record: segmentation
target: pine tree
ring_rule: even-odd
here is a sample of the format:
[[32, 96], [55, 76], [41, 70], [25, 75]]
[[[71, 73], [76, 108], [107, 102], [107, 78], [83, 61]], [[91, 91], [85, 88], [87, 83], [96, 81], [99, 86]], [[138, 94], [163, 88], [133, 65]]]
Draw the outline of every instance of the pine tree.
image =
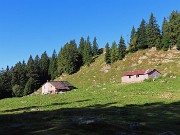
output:
[[105, 49], [106, 47], [105, 60], [106, 64], [110, 64], [111, 63], [111, 59], [110, 48], [108, 43], [106, 43]]
[[49, 72], [50, 75], [52, 80], [54, 80], [57, 76], [58, 75], [57, 68], [57, 55], [55, 50], [54, 50], [51, 58], [50, 59]]
[[99, 55], [98, 54], [98, 46], [96, 37], [94, 37], [93, 44], [93, 56]]
[[81, 67], [84, 63], [83, 63], [84, 49], [86, 43], [85, 42], [84, 38], [82, 37], [81, 37], [78, 49], [78, 51], [80, 55], [79, 56], [79, 61]]
[[30, 88], [34, 88], [30, 91], [34, 92], [33, 91], [38, 89], [43, 82], [42, 81], [43, 78], [41, 78], [42, 76], [42, 71], [41, 73], [40, 71], [41, 75], [39, 75], [38, 70], [38, 65], [37, 65], [39, 60], [37, 60], [38, 58], [38, 56], [36, 57], [36, 61], [34, 60], [33, 59], [31, 55], [27, 63], [28, 81], [30, 77], [33, 81], [33, 85], [32, 83], [33, 86]]
[[142, 19], [140, 26], [137, 31], [137, 42], [136, 40], [137, 44], [137, 48], [140, 49], [144, 49], [148, 48], [146, 37], [146, 23], [144, 19]]
[[118, 59], [118, 54], [117, 45], [115, 41], [112, 43], [111, 50], [111, 63], [113, 63], [117, 61]]
[[125, 57], [126, 53], [126, 47], [125, 42], [122, 36], [121, 35], [120, 40], [118, 46], [118, 59], [121, 60]]
[[172, 12], [169, 18], [169, 28], [170, 32], [169, 37], [170, 35], [169, 39], [170, 37], [170, 48], [174, 46], [175, 45], [176, 45], [178, 37], [180, 34], [180, 13], [176, 11], [172, 11]]
[[2, 71], [1, 79], [1, 83], [2, 91], [1, 91], [3, 98], [13, 97], [12, 96], [12, 92], [11, 81], [12, 76], [11, 71], [8, 66], [7, 66], [6, 70]]
[[132, 53], [137, 51], [138, 50], [137, 43], [137, 36], [135, 35], [133, 39], [130, 41], [129, 46], [129, 52], [131, 52]]
[[70, 74], [74, 73], [78, 70], [80, 66], [79, 67], [79, 62], [78, 61], [79, 55], [77, 47], [75, 40], [71, 40], [69, 45], [68, 48], [68, 53], [69, 55], [67, 60], [68, 64], [67, 67], [66, 72]]
[[41, 58], [39, 62], [40, 66], [41, 73], [41, 77], [42, 83], [43, 83], [50, 79], [48, 71], [49, 69], [49, 58], [46, 52], [46, 50], [41, 56]]
[[169, 45], [169, 37], [166, 35], [164, 35], [162, 39], [162, 42], [163, 50], [166, 51], [170, 48]]
[[[159, 26], [157, 23], [156, 19], [153, 14], [152, 12], [151, 14], [147, 28], [146, 37], [147, 35], [147, 43], [149, 48], [153, 47], [158, 46], [158, 50], [159, 49], [159, 45], [160, 47], [159, 42], [160, 44], [159, 39], [161, 38]], [[159, 41], [156, 41], [157, 40]]]
[[180, 34], [179, 36], [176, 44], [177, 50], [180, 50]]
[[162, 26], [162, 37], [161, 48], [163, 48], [163, 50], [167, 51], [168, 50], [170, 46], [169, 45], [169, 32], [170, 34], [169, 27], [169, 22], [167, 22], [166, 18], [164, 18]]
[[30, 94], [34, 92], [33, 89], [34, 89], [33, 84], [33, 78], [30, 77], [25, 86], [24, 92], [23, 95], [25, 96]]
[[[11, 83], [14, 95], [17, 96], [22, 96], [23, 94], [23, 90], [27, 81], [27, 73], [25, 61], [22, 62], [24, 63], [19, 62], [13, 67], [12, 72], [12, 76]], [[17, 89], [17, 93], [16, 91]]]
[[87, 38], [87, 40], [84, 48], [83, 59], [83, 63], [89, 66], [91, 64], [92, 60], [92, 53], [91, 44], [89, 39], [89, 35]]
[[79, 69], [81, 65], [79, 61], [78, 62], [79, 58], [79, 54], [76, 43], [75, 44], [75, 40], [71, 40], [70, 43], [66, 43], [62, 49], [61, 50], [58, 56], [58, 71], [62, 73], [65, 72], [69, 74], [71, 74], [75, 72]]
[[62, 47], [58, 55], [58, 74], [60, 74], [60, 75], [64, 72], [66, 72], [66, 67], [65, 66], [67, 65], [68, 53], [68, 47], [69, 43], [66, 43], [63, 48]]
[[43, 82], [41, 80], [41, 76], [40, 63], [40, 59], [38, 55], [37, 54], [34, 60], [34, 76], [32, 77], [34, 81], [34, 86], [33, 86], [35, 90], [39, 88], [42, 84]]
[[13, 92], [13, 96], [18, 97], [22, 97], [23, 95], [23, 91], [24, 91], [22, 86], [21, 86], [17, 84], [15, 84], [12, 88]]
[[133, 39], [134, 39], [136, 34], [136, 29], [135, 31], [134, 25], [131, 31], [130, 43]]
[[30, 55], [30, 56], [27, 63], [27, 69], [28, 73], [27, 74], [28, 78], [33, 77], [33, 75], [35, 71], [34, 65], [34, 61], [32, 57], [32, 55]]

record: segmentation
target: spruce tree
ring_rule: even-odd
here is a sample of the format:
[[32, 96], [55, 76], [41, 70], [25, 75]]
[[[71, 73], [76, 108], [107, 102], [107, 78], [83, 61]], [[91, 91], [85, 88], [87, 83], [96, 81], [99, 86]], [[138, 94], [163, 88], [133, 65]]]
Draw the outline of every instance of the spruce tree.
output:
[[168, 50], [170, 46], [169, 45], [169, 32], [170, 34], [169, 27], [169, 22], [167, 22], [166, 18], [164, 18], [162, 26], [162, 37], [161, 48], [163, 48], [163, 50], [167, 51]]
[[133, 39], [134, 39], [136, 34], [136, 29], [135, 31], [134, 25], [131, 31], [130, 43]]
[[112, 43], [111, 50], [111, 63], [113, 63], [117, 61], [118, 59], [118, 54], [117, 45], [115, 41]]
[[33, 82], [33, 78], [30, 77], [25, 86], [24, 92], [23, 95], [25, 96], [30, 94], [34, 92]]
[[71, 40], [69, 45], [68, 48], [68, 55], [69, 53], [67, 61], [68, 62], [66, 72], [69, 74], [75, 73], [79, 68], [79, 64], [78, 59], [79, 59], [79, 55], [77, 47], [75, 40]]
[[85, 44], [86, 44], [84, 39], [85, 38], [81, 37], [78, 49], [79, 55], [79, 63], [81, 67], [84, 63], [83, 64], [84, 51]]
[[142, 19], [140, 26], [137, 30], [137, 42], [136, 40], [137, 44], [137, 48], [140, 49], [144, 49], [148, 48], [146, 36], [146, 30], [147, 26], [146, 28], [146, 23], [144, 19]]
[[169, 37], [166, 35], [164, 35], [162, 39], [162, 42], [163, 50], [166, 51], [170, 48], [169, 45]]
[[24, 89], [22, 88], [23, 87], [17, 84], [15, 84], [12, 88], [13, 92], [13, 96], [18, 97], [22, 97], [23, 95], [23, 93]]
[[49, 58], [46, 52], [46, 50], [41, 56], [39, 63], [40, 64], [41, 76], [42, 83], [43, 83], [50, 79], [48, 71], [49, 69]]
[[111, 59], [110, 48], [108, 43], [106, 43], [105, 50], [106, 48], [105, 59], [106, 64], [110, 64], [111, 63]]
[[170, 48], [174, 46], [175, 45], [176, 45], [178, 37], [180, 34], [180, 13], [176, 11], [172, 11], [172, 12], [169, 18], [169, 25], [170, 33], [169, 34], [170, 38], [169, 36], [170, 40]]
[[57, 55], [55, 50], [54, 50], [51, 58], [50, 59], [49, 71], [50, 77], [51, 75], [51, 80], [54, 80], [57, 76], [58, 75], [57, 68]]
[[132, 53], [137, 51], [138, 50], [137, 43], [137, 36], [135, 35], [133, 39], [130, 41], [129, 46], [129, 52], [131, 52]]
[[[159, 40], [161, 38], [159, 26], [157, 23], [156, 19], [153, 14], [154, 13], [151, 13], [148, 25], [147, 26], [147, 30], [146, 34], [147, 38], [147, 43], [149, 48], [153, 47], [158, 46], [158, 50], [160, 45], [158, 44], [160, 43]], [[156, 41], [157, 40], [159, 41]]]
[[42, 84], [43, 83], [41, 79], [41, 75], [40, 64], [40, 59], [38, 55], [37, 54], [34, 60], [34, 78], [33, 76], [34, 84], [34, 89], [38, 89]]
[[66, 43], [63, 48], [62, 47], [58, 55], [58, 74], [60, 74], [60, 75], [64, 72], [66, 72], [66, 68], [68, 56], [68, 49], [69, 43]]
[[1, 91], [4, 98], [12, 97], [12, 88], [11, 81], [12, 77], [11, 70], [10, 71], [9, 66], [7, 66], [7, 68], [2, 72], [1, 79], [1, 83], [2, 91]]
[[122, 36], [121, 35], [120, 40], [118, 46], [118, 59], [121, 60], [125, 57], [126, 53], [126, 47], [125, 42]]
[[98, 54], [98, 46], [96, 37], [94, 37], [93, 44], [93, 56], [99, 55]]
[[[23, 95], [23, 93], [22, 89], [24, 89], [26, 83], [28, 78], [27, 79], [27, 75], [26, 64], [24, 60], [23, 63], [19, 62], [13, 67], [12, 72], [12, 77], [11, 81], [12, 89], [14, 86], [15, 90], [14, 88], [13, 91], [14, 93], [16, 89], [17, 91], [17, 87], [19, 89], [18, 93], [20, 92], [20, 89], [22, 93], [17, 95], [22, 95], [21, 94]], [[18, 94], [16, 94], [14, 94], [16, 95]]]
[[83, 58], [83, 62], [84, 64], [89, 66], [91, 64], [92, 60], [92, 53], [91, 44], [89, 39], [89, 35], [87, 38], [87, 39], [84, 49]]
[[31, 55], [27, 63], [27, 67], [28, 79], [28, 81], [30, 77], [33, 81], [33, 85], [32, 83], [33, 87], [32, 85], [33, 90], [31, 91], [37, 90], [40, 86], [43, 82], [44, 84], [43, 80], [44, 81], [42, 77], [42, 72], [40, 72], [41, 74], [38, 73], [38, 68], [36, 67], [38, 67], [37, 63], [38, 65], [37, 60], [37, 56], [36, 58], [36, 62], [32, 57]]
[[177, 40], [177, 43], [176, 44], [177, 50], [180, 50], [180, 34]]

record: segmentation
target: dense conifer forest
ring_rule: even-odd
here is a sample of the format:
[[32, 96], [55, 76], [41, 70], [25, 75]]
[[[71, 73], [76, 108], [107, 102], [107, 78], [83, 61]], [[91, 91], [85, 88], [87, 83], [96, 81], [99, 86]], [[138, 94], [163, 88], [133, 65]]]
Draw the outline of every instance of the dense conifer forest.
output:
[[[44, 83], [48, 80], [53, 80], [59, 76], [63, 73], [72, 74], [77, 72], [81, 67], [85, 65], [89, 66], [93, 61], [97, 57], [103, 52], [99, 48], [96, 36], [91, 42], [89, 35], [87, 38], [81, 37], [78, 46], [75, 40], [72, 40], [68, 42], [62, 47], [58, 53], [54, 50], [51, 57], [47, 55], [46, 51], [40, 56], [36, 55], [35, 57], [30, 56], [27, 62], [23, 61], [19, 61], [12, 67], [7, 66], [7, 68], [0, 71], [0, 98], [16, 97], [20, 97], [28, 95], [32, 93], [38, 89]], [[108, 42], [105, 46], [106, 53], [105, 54], [105, 60], [106, 64], [110, 64], [123, 59], [127, 53], [132, 53], [140, 50], [154, 47], [158, 50], [162, 50], [166, 51], [170, 49], [175, 46], [180, 50], [180, 13], [177, 11], [173, 11], [168, 18], [164, 18], [161, 28], [158, 24], [156, 19], [153, 13], [151, 13], [148, 23], [143, 18], [137, 30], [133, 25], [132, 29], [129, 43], [126, 45], [123, 37], [121, 36], [118, 44], [114, 41], [110, 46]]]

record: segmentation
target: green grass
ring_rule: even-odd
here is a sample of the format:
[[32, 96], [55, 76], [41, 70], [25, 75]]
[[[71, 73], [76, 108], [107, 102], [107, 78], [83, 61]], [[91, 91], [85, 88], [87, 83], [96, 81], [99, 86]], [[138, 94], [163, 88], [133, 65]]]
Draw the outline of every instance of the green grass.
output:
[[[156, 134], [167, 131], [173, 131], [174, 133], [179, 134], [180, 106], [179, 98], [180, 100], [180, 79], [179, 77], [175, 79], [162, 78], [153, 82], [147, 82], [131, 84], [130, 85], [117, 83], [110, 84], [94, 85], [84, 89], [73, 90], [65, 94], [37, 96], [29, 96], [21, 98], [13, 98], [0, 100], [0, 128], [0, 132], [6, 134], [17, 134], [20, 130], [22, 134], [65, 134], [70, 135], [75, 134], [79, 135], [88, 134], [114, 134], [117, 132], [122, 131], [128, 133], [135, 132], [138, 134]], [[94, 117], [100, 119], [100, 122], [96, 123], [81, 125], [75, 124], [73, 120], [81, 117]], [[138, 122], [140, 126], [132, 131], [128, 125], [133, 122]]]
[[[98, 58], [88, 67], [82, 67], [79, 72], [70, 76], [68, 75], [61, 78], [57, 78], [57, 80], [66, 80], [75, 85], [78, 89], [63, 94], [55, 95], [35, 95], [18, 98], [0, 99], [0, 134], [4, 135], [15, 134], [26, 134], [49, 135], [85, 135], [83, 134], [92, 135], [113, 135], [120, 134], [120, 132], [124, 132], [127, 134], [137, 133], [139, 135], [157, 135], [162, 132], [171, 131], [176, 134], [180, 134], [179, 126], [180, 122], [180, 74], [178, 66], [178, 63], [180, 59], [180, 53], [176, 51], [161, 52], [152, 52], [149, 50], [145, 50], [132, 54], [128, 54], [124, 61], [119, 61], [111, 65], [109, 71], [105, 73], [101, 70], [105, 66], [104, 59], [104, 55], [102, 55]], [[163, 74], [167, 73], [167, 77], [162, 77], [154, 81], [149, 80], [142, 83], [126, 84], [120, 84], [120, 77], [124, 71], [139, 69], [143, 69], [145, 68], [156, 68]], [[92, 118], [92, 117], [99, 120], [97, 122], [88, 124], [77, 124], [76, 120], [80, 118]], [[147, 60], [143, 59], [141, 64], [133, 66], [132, 65], [138, 62], [139, 58], [143, 55], [148, 56]], [[130, 128], [130, 123], [138, 123], [138, 126], [134, 129]], [[162, 60], [168, 58], [173, 61], [165, 63]], [[159, 59], [152, 63], [155, 57]], [[173, 74], [177, 78], [170, 78]], [[173, 58], [168, 57], [173, 54]]]

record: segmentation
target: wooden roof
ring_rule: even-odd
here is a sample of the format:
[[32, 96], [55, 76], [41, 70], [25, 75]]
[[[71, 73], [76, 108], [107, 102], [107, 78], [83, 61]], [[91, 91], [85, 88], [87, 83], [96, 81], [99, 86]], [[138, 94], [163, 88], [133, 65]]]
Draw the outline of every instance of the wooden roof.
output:
[[55, 87], [57, 89], [62, 89], [66, 87], [75, 87], [73, 85], [66, 81], [49, 81], [49, 83]]

